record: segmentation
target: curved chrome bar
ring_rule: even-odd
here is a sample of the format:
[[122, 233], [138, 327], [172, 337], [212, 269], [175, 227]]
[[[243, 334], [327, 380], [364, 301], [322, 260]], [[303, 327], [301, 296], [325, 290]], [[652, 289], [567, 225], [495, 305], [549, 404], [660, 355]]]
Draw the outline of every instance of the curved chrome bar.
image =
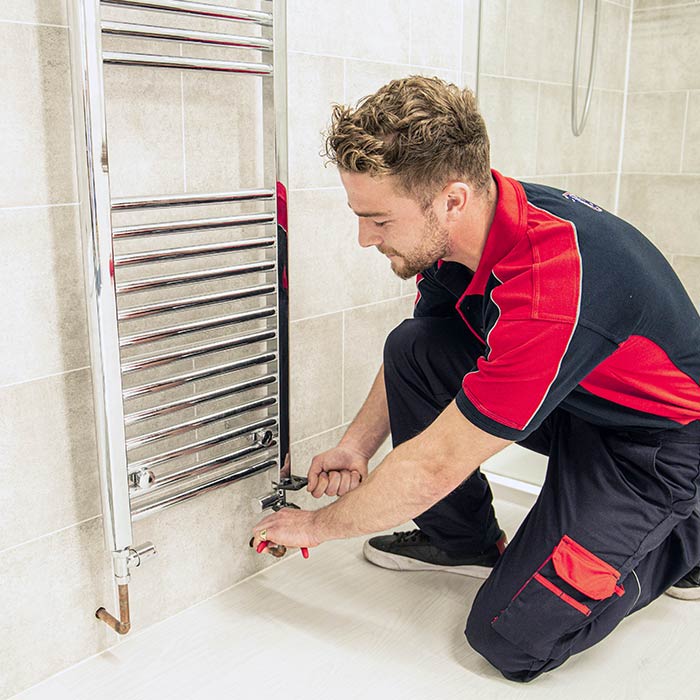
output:
[[580, 52], [582, 39], [584, 6], [584, 0], [579, 0], [577, 21], [576, 40], [573, 69], [572, 84], [571, 119], [572, 133], [577, 137], [582, 134], [589, 112], [593, 91], [593, 87], [596, 64], [600, 11], [600, 0], [595, 0], [595, 13], [591, 57], [587, 90], [583, 113], [579, 122], [578, 111], [578, 87], [580, 67]]
[[196, 59], [183, 57], [123, 52], [104, 51], [103, 56], [104, 63], [115, 65], [132, 65], [144, 67], [152, 67], [238, 73], [267, 76], [272, 74], [272, 65], [260, 63], [251, 63], [212, 59]]
[[226, 193], [165, 195], [146, 197], [130, 197], [113, 199], [111, 203], [113, 211], [129, 210], [147, 208], [162, 208], [180, 206], [189, 206], [230, 203], [260, 200], [270, 200], [275, 198], [274, 190], [258, 189], [256, 190], [245, 190]]
[[235, 36], [217, 33], [198, 31], [131, 23], [102, 21], [102, 33], [107, 35], [180, 42], [191, 43], [266, 51], [272, 51], [272, 42], [266, 39], [254, 37]]
[[263, 26], [269, 26], [272, 22], [272, 14], [264, 12], [238, 9], [214, 4], [194, 2], [187, 0], [101, 0], [102, 4], [141, 10], [169, 12], [195, 16], [244, 22], [249, 22]]

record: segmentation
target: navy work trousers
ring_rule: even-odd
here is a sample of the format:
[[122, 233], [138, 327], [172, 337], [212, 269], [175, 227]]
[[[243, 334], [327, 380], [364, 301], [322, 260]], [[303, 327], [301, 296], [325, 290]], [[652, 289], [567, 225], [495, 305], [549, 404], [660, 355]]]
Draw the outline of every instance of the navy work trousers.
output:
[[[548, 456], [547, 474], [538, 499], [476, 596], [469, 615], [465, 632], [468, 642], [508, 679], [527, 682], [601, 640], [627, 616], [650, 603], [700, 562], [700, 516], [696, 510], [700, 488], [700, 426], [697, 422], [676, 430], [623, 432], [596, 426], [558, 408], [521, 445]], [[454, 398], [466, 373], [472, 368], [483, 349], [459, 319], [422, 318], [406, 320], [390, 333], [384, 350], [384, 371], [393, 443], [398, 445], [423, 431]], [[478, 471], [414, 521], [438, 548], [456, 552], [482, 552], [494, 544], [500, 535], [487, 479]]]

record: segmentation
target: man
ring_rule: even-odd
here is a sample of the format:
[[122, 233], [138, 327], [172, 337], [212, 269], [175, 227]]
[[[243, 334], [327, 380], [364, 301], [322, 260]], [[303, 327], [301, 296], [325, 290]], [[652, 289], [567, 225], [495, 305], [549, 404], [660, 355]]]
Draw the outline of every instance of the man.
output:
[[[417, 274], [418, 294], [414, 315], [388, 335], [382, 367], [362, 408], [337, 447], [314, 458], [309, 471], [309, 491], [343, 497], [316, 512], [284, 510], [264, 518], [254, 528], [255, 537], [291, 546], [316, 546], [324, 541], [382, 531], [413, 518], [419, 530], [369, 539], [363, 551], [368, 560], [382, 567], [402, 570], [439, 569], [486, 578], [473, 603], [465, 631], [469, 643], [509, 679], [527, 682], [601, 640], [624, 618], [671, 588], [680, 597], [700, 599], [700, 516], [697, 511], [700, 478], [700, 317], [666, 259], [634, 227], [572, 193], [512, 180], [490, 169], [488, 135], [472, 94], [436, 79], [414, 77], [391, 82], [353, 109], [336, 105], [327, 145], [359, 223], [359, 242], [387, 256], [395, 273], [405, 279]], [[548, 472], [539, 497], [507, 549], [493, 510], [489, 485], [477, 467], [513, 441], [549, 456]], [[369, 476], [366, 465], [390, 431], [395, 448]]]

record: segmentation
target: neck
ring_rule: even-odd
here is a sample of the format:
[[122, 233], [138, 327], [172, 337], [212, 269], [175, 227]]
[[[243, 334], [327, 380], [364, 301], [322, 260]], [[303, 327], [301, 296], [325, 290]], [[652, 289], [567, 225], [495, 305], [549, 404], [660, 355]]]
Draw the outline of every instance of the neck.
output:
[[491, 179], [488, 189], [476, 198], [469, 208], [468, 213], [460, 229], [452, 240], [452, 252], [448, 259], [461, 263], [473, 271], [478, 267], [495, 214], [498, 196], [497, 187], [495, 181]]

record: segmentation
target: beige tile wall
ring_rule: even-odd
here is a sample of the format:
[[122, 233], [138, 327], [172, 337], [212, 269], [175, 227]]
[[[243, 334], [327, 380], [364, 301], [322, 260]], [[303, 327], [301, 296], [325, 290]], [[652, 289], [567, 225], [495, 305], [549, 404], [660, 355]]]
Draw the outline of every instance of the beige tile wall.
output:
[[[0, 358], [0, 468], [3, 478], [0, 551], [5, 559], [3, 586], [1, 643], [0, 698], [12, 693], [118, 641], [91, 617], [98, 604], [114, 608], [111, 567], [103, 547], [91, 419], [91, 392], [77, 220], [65, 0], [11, 0], [0, 7], [0, 130], [13, 136], [1, 141], [0, 209], [1, 275], [5, 297]], [[304, 473], [313, 455], [336, 444], [361, 403], [380, 362], [383, 337], [411, 311], [413, 285], [396, 279], [373, 252], [360, 250], [337, 174], [319, 156], [331, 102], [352, 102], [393, 78], [417, 72], [474, 85], [477, 0], [451, 0], [441, 4], [438, 23], [433, 0], [365, 0], [360, 2], [289, 0], [290, 276], [292, 295], [292, 446], [296, 473]], [[570, 133], [568, 108], [575, 22], [575, 0], [488, 0], [484, 2], [480, 98], [492, 139], [494, 166], [508, 174], [574, 190], [611, 209], [615, 207], [630, 2], [604, 0], [597, 86], [585, 135], [576, 141]], [[689, 38], [700, 35], [700, 3], [637, 0], [635, 6], [631, 80], [620, 211], [660, 244], [698, 301], [700, 250], [694, 232], [698, 216], [700, 92]], [[235, 90], [220, 103], [218, 76], [201, 82], [160, 72], [157, 80], [137, 71], [129, 81], [114, 70], [108, 77], [114, 141], [128, 147], [110, 155], [116, 193], [195, 190], [260, 176], [264, 148], [254, 139], [239, 141], [226, 116], [237, 107]], [[264, 474], [238, 487], [219, 490], [135, 525], [135, 538], [155, 540], [161, 554], [133, 577], [134, 621], [137, 628], [163, 619], [269, 564], [249, 554], [242, 543], [256, 517], [250, 498], [268, 490]], [[32, 604], [46, 598], [61, 624], [45, 625]], [[209, 122], [222, 134], [223, 148], [203, 134]], [[299, 493], [299, 504], [315, 507], [319, 502]], [[134, 93], [144, 98], [145, 109], [133, 109]], [[660, 207], [658, 201], [683, 202], [683, 206]], [[242, 154], [249, 169], [237, 169]]]
[[700, 307], [700, 239], [698, 193], [700, 189], [700, 84], [697, 68], [697, 42], [700, 35], [700, 2], [677, 2], [673, 0], [636, 0], [634, 5], [630, 77], [620, 197], [620, 213], [650, 237], [672, 263], [696, 305]]
[[[349, 424], [363, 401], [379, 366], [385, 334], [411, 312], [415, 285], [398, 280], [375, 250], [362, 250], [357, 243], [356, 221], [347, 207], [345, 194], [334, 166], [325, 167], [320, 155], [332, 103], [354, 103], [392, 79], [412, 74], [437, 75], [454, 82], [474, 85], [478, 5], [477, 0], [449, 0], [439, 5], [440, 22], [436, 21], [436, 4], [428, 0], [361, 2], [289, 0], [290, 165], [290, 265], [292, 330], [292, 436], [313, 445], [318, 438], [325, 449], [340, 437], [339, 426]], [[307, 465], [297, 462], [296, 470], [304, 472]]]
[[[571, 132], [571, 87], [577, 6], [577, 0], [488, 0], [483, 5], [481, 53], [480, 101], [491, 139], [493, 166], [508, 175], [575, 191], [611, 210], [615, 210], [618, 162], [620, 152], [629, 12], [629, 2], [602, 1], [595, 89], [585, 130], [578, 139]], [[585, 14], [584, 22], [580, 85], [585, 86], [590, 56], [593, 16], [590, 11]], [[585, 88], [579, 88], [579, 110], [583, 108]]]
[[[4, 614], [0, 623], [0, 698], [6, 697], [120, 640], [93, 617], [98, 605], [116, 610], [112, 568], [103, 542], [78, 214], [71, 101], [66, 0], [7, 0], [0, 4], [0, 157], [4, 166], [0, 175], [0, 277], [5, 298], [0, 355], [0, 509], [0, 550], [4, 563], [0, 599]], [[354, 101], [394, 77], [418, 72], [474, 84], [477, 0], [451, 0], [446, 7], [453, 21], [437, 32], [430, 0], [366, 0], [360, 13], [338, 0], [323, 3], [293, 0], [289, 3], [290, 273], [292, 296], [292, 447], [296, 472], [304, 474], [313, 455], [336, 444], [358, 408], [380, 362], [384, 335], [412, 310], [413, 285], [394, 278], [380, 257], [357, 246], [355, 228], [334, 168], [324, 168], [319, 153], [331, 102]], [[105, 70], [112, 188], [115, 196], [264, 186], [263, 163], [271, 152], [255, 133], [262, 97], [247, 81], [212, 76], [109, 67]], [[153, 540], [160, 554], [133, 575], [132, 618], [136, 631], [167, 617], [270, 565], [269, 559], [253, 556], [246, 546], [251, 525], [259, 518], [252, 498], [269, 492], [269, 477], [261, 474], [237, 486], [217, 490], [134, 524], [134, 541]], [[216, 0], [220, 3], [255, 8], [259, 0]], [[295, 500], [308, 508], [324, 502], [299, 493]], [[137, 15], [133, 19], [168, 24], [168, 16]], [[198, 361], [179, 364], [178, 372], [203, 366]], [[168, 440], [162, 450], [183, 444], [183, 438]], [[197, 29], [214, 29], [205, 23], [191, 22]]]

